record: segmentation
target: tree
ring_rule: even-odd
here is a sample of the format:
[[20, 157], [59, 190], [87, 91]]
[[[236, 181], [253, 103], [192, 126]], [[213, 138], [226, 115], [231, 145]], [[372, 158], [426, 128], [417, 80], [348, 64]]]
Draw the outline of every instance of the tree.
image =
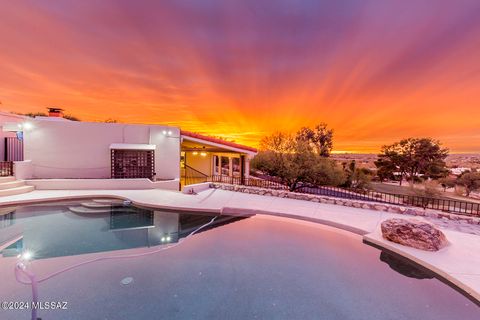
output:
[[296, 139], [298, 140], [307, 142], [314, 150], [318, 155], [325, 157], [329, 156], [333, 147], [333, 129], [328, 129], [327, 124], [321, 123], [317, 125], [313, 129], [306, 127], [301, 128], [296, 135]]
[[34, 118], [38, 116], [41, 117], [47, 117], [48, 115], [46, 113], [42, 112], [34, 112], [22, 113], [18, 113], [14, 112], [14, 114], [16, 114], [26, 116], [32, 118]]
[[352, 179], [351, 187], [355, 189], [364, 189], [362, 190], [370, 189], [370, 184], [372, 179], [372, 175], [373, 175], [372, 171], [366, 168], [355, 168], [355, 170], [353, 174]]
[[433, 180], [425, 180], [419, 188], [413, 188], [414, 193], [417, 197], [408, 199], [411, 205], [423, 207], [425, 210], [429, 204], [439, 197], [440, 193], [438, 189], [439, 185], [437, 181]]
[[480, 189], [480, 173], [478, 172], [466, 172], [459, 176], [457, 180], [457, 184], [462, 186], [465, 188], [466, 196], [468, 197], [472, 191], [475, 191]]
[[273, 177], [277, 178], [283, 183], [292, 191], [309, 184], [314, 185], [338, 185], [344, 182], [344, 175], [342, 170], [338, 167], [334, 161], [326, 158], [317, 153], [312, 145], [303, 139], [299, 139], [289, 134], [278, 132], [262, 139], [260, 143], [260, 150], [251, 163], [252, 168], [263, 172]]
[[452, 188], [456, 186], [456, 178], [447, 176], [439, 179], [439, 182], [445, 193], [447, 188]]
[[395, 143], [391, 145], [387, 145], [383, 146], [375, 164], [383, 177], [390, 176], [397, 174], [400, 176], [400, 185], [405, 177], [408, 181], [414, 181], [420, 176], [426, 179], [437, 179], [446, 176], [448, 172], [446, 168], [445, 158], [448, 156], [448, 149], [442, 148], [439, 141], [428, 138], [408, 138]]
[[[29, 112], [27, 113], [14, 113], [16, 114], [25, 116], [33, 118], [38, 117], [48, 117], [48, 114], [44, 112]], [[79, 118], [70, 114], [66, 114], [62, 116], [64, 117], [63, 118], [73, 121], [81, 121]]]
[[72, 121], [82, 121], [79, 118], [70, 114], [66, 114], [62, 116], [64, 117], [62, 118]]

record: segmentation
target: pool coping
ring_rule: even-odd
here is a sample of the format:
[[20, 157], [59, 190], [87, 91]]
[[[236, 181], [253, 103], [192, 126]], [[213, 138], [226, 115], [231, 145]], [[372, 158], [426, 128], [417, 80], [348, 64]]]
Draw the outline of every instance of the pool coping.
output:
[[[363, 241], [374, 246], [390, 251], [403, 257], [431, 271], [437, 275], [453, 288], [465, 295], [476, 303], [480, 305], [480, 273], [476, 274], [467, 274], [459, 272], [449, 272], [433, 262], [421, 257], [423, 251], [399, 245], [386, 240], [379, 233], [379, 229], [380, 220], [386, 219], [385, 214], [378, 217], [379, 221], [373, 232], [347, 224], [347, 221], [341, 222], [330, 219], [324, 219], [292, 212], [281, 212], [281, 210], [273, 210], [255, 209], [224, 205], [217, 207], [183, 206], [176, 206], [167, 204], [163, 204], [159, 201], [140, 201], [134, 197], [130, 197], [126, 195], [129, 190], [92, 190], [93, 192], [86, 190], [77, 190], [82, 194], [74, 194], [73, 189], [63, 195], [53, 196], [28, 197], [13, 200], [0, 198], [0, 207], [5, 207], [19, 205], [44, 203], [73, 200], [86, 200], [94, 198], [116, 199], [131, 201], [132, 205], [167, 210], [171, 210], [195, 212], [206, 212], [219, 214], [238, 215], [269, 215], [306, 221], [325, 225], [347, 231], [362, 236]], [[461, 279], [455, 275], [468, 275], [478, 277], [477, 281], [471, 280]], [[447, 238], [456, 231], [447, 231]], [[167, 192], [171, 193], [174, 191], [156, 190], [156, 192]], [[303, 200], [289, 199], [284, 200], [298, 202]], [[187, 197], [192, 197], [192, 195], [183, 195]], [[364, 211], [364, 209], [356, 209], [354, 210]], [[263, 197], [265, 196], [254, 195], [257, 197]], [[476, 236], [480, 241], [480, 237]], [[463, 244], [456, 244], [460, 246]], [[480, 260], [480, 253], [478, 257]]]

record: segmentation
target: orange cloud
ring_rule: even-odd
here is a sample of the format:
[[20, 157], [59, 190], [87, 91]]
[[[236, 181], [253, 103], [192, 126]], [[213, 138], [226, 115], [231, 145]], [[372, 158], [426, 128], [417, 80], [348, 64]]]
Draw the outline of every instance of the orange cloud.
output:
[[166, 1], [156, 3], [142, 3], [110, 1], [87, 1], [60, 4], [11, 2], [4, 3], [0, 12], [0, 99], [3, 109], [20, 112], [43, 111], [46, 106], [60, 106], [82, 119], [95, 121], [113, 118], [123, 122], [164, 123], [181, 126], [185, 130], [215, 135], [255, 146], [260, 137], [277, 130], [296, 130], [300, 127], [326, 122], [335, 129], [335, 150], [377, 152], [381, 145], [409, 136], [429, 136], [439, 139], [454, 152], [480, 152], [480, 59], [480, 22], [478, 18], [480, 6], [476, 1], [428, 1], [420, 3], [361, 1], [316, 1], [260, 3], [256, 1]]

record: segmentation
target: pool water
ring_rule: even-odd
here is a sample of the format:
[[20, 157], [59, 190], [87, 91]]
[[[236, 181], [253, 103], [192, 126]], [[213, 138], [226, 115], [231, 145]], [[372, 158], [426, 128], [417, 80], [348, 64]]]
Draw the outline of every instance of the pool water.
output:
[[[14, 214], [10, 214], [4, 218], [4, 223], [11, 228], [0, 229], [0, 243], [17, 236], [17, 240], [1, 251], [3, 257], [15, 256], [24, 251], [31, 252], [36, 260], [49, 258], [144, 247], [149, 247], [176, 242], [200, 226], [210, 221], [214, 214], [194, 214], [159, 211], [136, 207], [126, 204], [121, 201], [104, 200], [100, 199], [95, 201], [71, 202], [30, 206], [15, 208]], [[221, 217], [215, 221], [215, 224], [235, 219], [234, 217]]]
[[[159, 211], [92, 200], [81, 203], [46, 204], [13, 208], [0, 219], [0, 243], [4, 243], [0, 258], [0, 296], [2, 301], [23, 301], [31, 299], [31, 288], [16, 281], [13, 275], [18, 253], [29, 250], [34, 257], [28, 266], [39, 278], [67, 267], [93, 258], [123, 254], [148, 253], [173, 244], [179, 244], [170, 249], [142, 257], [100, 261], [69, 270], [41, 283], [39, 287], [39, 300], [44, 301], [68, 301], [68, 310], [40, 310], [38, 316], [44, 319], [314, 319], [480, 319], [480, 308], [476, 304], [423, 270], [397, 257], [362, 243], [360, 236], [312, 223], [281, 218], [258, 216], [241, 219], [237, 217], [219, 217], [210, 225], [193, 236], [185, 238], [194, 230], [210, 221], [215, 215]], [[30, 319], [30, 311], [0, 310], [0, 319]]]

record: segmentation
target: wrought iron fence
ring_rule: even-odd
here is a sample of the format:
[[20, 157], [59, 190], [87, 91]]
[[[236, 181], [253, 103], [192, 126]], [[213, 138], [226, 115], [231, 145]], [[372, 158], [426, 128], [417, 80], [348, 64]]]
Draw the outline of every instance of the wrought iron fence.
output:
[[0, 176], [4, 177], [5, 176], [12, 176], [13, 174], [13, 162], [11, 161], [0, 161]]
[[[379, 192], [371, 190], [360, 190], [326, 186], [301, 185], [293, 191], [295, 192], [349, 199], [399, 205], [420, 207], [426, 209], [431, 209], [472, 216], [480, 216], [480, 203], [440, 198], [434, 198], [419, 196], [398, 194]], [[219, 175], [208, 177], [208, 181], [214, 182], [249, 186], [272, 189], [283, 190], [290, 190], [287, 186], [277, 181], [255, 178], [246, 178], [223, 176]]]

